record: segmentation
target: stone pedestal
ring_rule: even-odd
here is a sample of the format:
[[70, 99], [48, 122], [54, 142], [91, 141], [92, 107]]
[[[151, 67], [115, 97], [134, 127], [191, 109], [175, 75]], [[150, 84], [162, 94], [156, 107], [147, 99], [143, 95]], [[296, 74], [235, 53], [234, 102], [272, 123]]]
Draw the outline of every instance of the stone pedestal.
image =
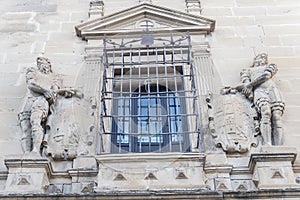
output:
[[206, 174], [207, 180], [208, 183], [211, 189], [216, 190], [232, 190], [232, 186], [230, 178], [230, 174], [232, 169], [232, 165], [229, 165], [225, 154], [209, 154], [206, 156], [206, 160], [204, 169]]
[[97, 164], [95, 158], [91, 157], [81, 157], [83, 158], [78, 158], [74, 159], [73, 164], [73, 169], [68, 171], [70, 175], [72, 178], [72, 192], [75, 193], [93, 193], [96, 185], [96, 178], [98, 173]]
[[250, 159], [249, 166], [250, 169], [253, 174], [253, 180], [258, 189], [276, 189], [295, 188], [299, 188], [299, 185], [296, 184], [295, 177], [292, 167], [292, 163], [293, 163], [296, 157], [296, 148], [277, 146], [272, 146], [270, 147], [262, 147], [261, 152], [256, 154], [252, 154]]
[[8, 178], [7, 178], [5, 191], [9, 193], [11, 192], [16, 193], [43, 193], [48, 188], [49, 184], [50, 162], [46, 159], [44, 159], [37, 155], [33, 156], [19, 155], [21, 156], [15, 156], [5, 160], [5, 163], [8, 169]]
[[99, 169], [97, 186], [94, 191], [99, 192], [115, 190], [175, 190], [201, 189], [206, 190], [208, 188], [205, 182], [206, 179], [203, 170], [205, 156], [203, 154], [195, 153], [186, 153], [182, 154], [178, 153], [145, 153], [141, 154], [122, 154], [102, 155], [97, 158], [97, 161], [99, 165]]

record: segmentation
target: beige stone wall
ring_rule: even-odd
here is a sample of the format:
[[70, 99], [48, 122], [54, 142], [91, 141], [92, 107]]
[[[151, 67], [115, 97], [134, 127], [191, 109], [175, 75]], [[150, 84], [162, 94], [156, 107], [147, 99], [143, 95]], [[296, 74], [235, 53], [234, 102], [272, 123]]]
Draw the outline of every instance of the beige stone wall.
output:
[[252, 64], [252, 58], [259, 53], [266, 52], [269, 54], [269, 61], [278, 65], [279, 70], [276, 76], [276, 82], [283, 94], [286, 101], [286, 110], [284, 119], [285, 129], [285, 145], [295, 146], [300, 150], [299, 144], [300, 140], [299, 130], [300, 126], [300, 102], [298, 99], [300, 96], [300, 56], [299, 52], [300, 42], [300, 2], [292, 0], [221, 0], [202, 0], [202, 15], [216, 19], [216, 30], [209, 38], [213, 60], [222, 80], [223, 85], [235, 85], [239, 80], [239, 73], [242, 68], [246, 68]]
[[[74, 26], [88, 19], [89, 0], [64, 1], [56, 0], [44, 0], [40, 1], [30, 0], [18, 0], [1, 2], [0, 13], [0, 125], [0, 171], [7, 170], [2, 159], [9, 154], [18, 154], [22, 152], [20, 142], [20, 131], [18, 125], [17, 114], [22, 110], [26, 89], [24, 74], [26, 67], [35, 66], [35, 60], [37, 56], [46, 56], [52, 61], [53, 71], [63, 74], [66, 79], [65, 85], [76, 85], [76, 80], [83, 64], [84, 47], [85, 43], [75, 36]], [[283, 93], [286, 100], [285, 127], [286, 131], [285, 144], [299, 148], [300, 136], [298, 132], [300, 125], [300, 103], [298, 99], [300, 95], [300, 43], [300, 2], [295, 0], [202, 0], [202, 14], [217, 21], [215, 33], [207, 37], [211, 45], [212, 58], [221, 78], [223, 85], [235, 85], [239, 80], [239, 71], [251, 64], [253, 56], [261, 52], [269, 52], [270, 60], [278, 65], [279, 69], [276, 81]], [[105, 14], [110, 14], [138, 3], [138, 0], [131, 1], [127, 0], [122, 2], [115, 0], [105, 0]], [[153, 3], [179, 10], [185, 11], [185, 0], [161, 1], [153, 0]]]

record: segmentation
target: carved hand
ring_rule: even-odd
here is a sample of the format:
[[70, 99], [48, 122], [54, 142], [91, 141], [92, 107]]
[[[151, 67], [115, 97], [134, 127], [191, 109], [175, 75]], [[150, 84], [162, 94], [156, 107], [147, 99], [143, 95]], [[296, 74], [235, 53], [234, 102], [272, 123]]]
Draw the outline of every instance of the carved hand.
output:
[[55, 101], [56, 97], [56, 93], [53, 91], [48, 90], [48, 91], [45, 92], [44, 95], [47, 100], [49, 103], [49, 104], [53, 104]]
[[248, 97], [252, 94], [253, 88], [251, 84], [250, 83], [246, 83], [248, 84], [245, 84], [243, 90], [242, 88], [242, 93], [246, 96]]

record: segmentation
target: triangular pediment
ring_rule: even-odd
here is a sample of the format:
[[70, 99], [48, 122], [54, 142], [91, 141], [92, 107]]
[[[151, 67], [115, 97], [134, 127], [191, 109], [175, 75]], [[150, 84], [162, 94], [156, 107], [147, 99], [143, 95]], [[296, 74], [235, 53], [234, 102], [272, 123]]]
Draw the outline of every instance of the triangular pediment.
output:
[[201, 16], [198, 16], [154, 5], [147, 3], [143, 3], [122, 11], [100, 18], [83, 23], [75, 27], [77, 36], [78, 36], [84, 39], [97, 39], [101, 38], [105, 35], [118, 35], [139, 34], [144, 32], [147, 30], [154, 34], [168, 33], [173, 32], [188, 32], [191, 34], [206, 34], [212, 32], [215, 27], [215, 21]]

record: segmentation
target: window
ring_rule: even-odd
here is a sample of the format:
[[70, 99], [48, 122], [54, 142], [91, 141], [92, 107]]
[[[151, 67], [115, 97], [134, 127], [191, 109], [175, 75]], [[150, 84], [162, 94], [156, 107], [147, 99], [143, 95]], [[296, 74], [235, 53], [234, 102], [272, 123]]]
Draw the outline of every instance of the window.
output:
[[[110, 139], [110, 152], [115, 153], [138, 152], [185, 152], [190, 151], [190, 134], [199, 134], [199, 130], [196, 122], [198, 118], [196, 110], [196, 91], [194, 85], [189, 40], [189, 36], [181, 36], [176, 42], [171, 35], [171, 40], [154, 38], [153, 36], [143, 36], [141, 40], [132, 40], [126, 43], [123, 39], [118, 42], [105, 39], [105, 44], [104, 61], [105, 67], [101, 101], [102, 107], [100, 129], [101, 138], [105, 137]], [[147, 43], [147, 45], [143, 45], [146, 37]], [[149, 42], [147, 37], [154, 40]], [[182, 45], [183, 41], [188, 44]], [[128, 47], [123, 44], [130, 44]], [[154, 45], [155, 40], [158, 44]]]

